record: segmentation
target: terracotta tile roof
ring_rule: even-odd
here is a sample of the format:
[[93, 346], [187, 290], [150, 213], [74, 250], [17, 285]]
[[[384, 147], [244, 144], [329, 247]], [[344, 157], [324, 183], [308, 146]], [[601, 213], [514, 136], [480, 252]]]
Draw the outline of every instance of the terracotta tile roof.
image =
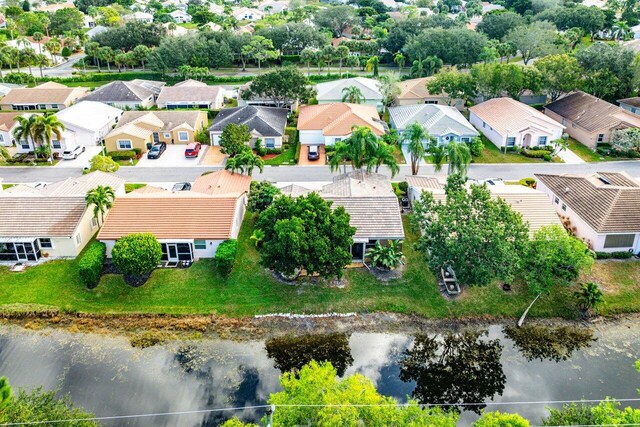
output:
[[545, 129], [551, 128], [565, 128], [562, 125], [535, 109], [511, 98], [504, 97], [502, 98], [494, 98], [469, 108], [469, 110], [499, 133], [503, 135], [516, 133], [524, 130], [530, 127], [541, 127]]
[[69, 87], [53, 82], [48, 82], [32, 88], [13, 88], [0, 102], [0, 104], [6, 105], [17, 104], [53, 104], [66, 104], [82, 97], [86, 94], [88, 88], [78, 87]]
[[301, 107], [297, 125], [298, 130], [322, 130], [323, 135], [337, 136], [341, 136], [350, 134], [353, 126], [365, 126], [371, 128], [375, 134], [380, 136], [385, 133], [385, 128], [379, 118], [377, 110], [375, 106], [360, 104], [338, 103], [333, 104], [311, 105], [306, 105]]
[[[434, 96], [428, 92], [426, 85], [434, 77], [426, 77], [420, 78], [407, 80], [403, 81], [398, 84], [401, 93], [397, 96], [397, 99], [420, 99]], [[445, 94], [440, 95], [435, 96], [446, 96]]]
[[85, 196], [87, 192], [100, 185], [110, 187], [115, 191], [124, 186], [126, 180], [111, 173], [107, 173], [100, 171], [95, 171], [79, 177], [68, 178], [62, 181], [56, 182], [45, 186], [40, 192], [45, 196], [53, 197], [72, 196]]
[[15, 125], [16, 121], [16, 117], [21, 115], [23, 113], [7, 112], [3, 112], [5, 113], [0, 113], [0, 130], [7, 131], [11, 130], [11, 128]]
[[67, 198], [49, 197], [30, 197], [10, 196], [0, 198], [0, 237], [72, 237], [87, 208], [84, 197]]
[[191, 191], [212, 195], [235, 194], [241, 194], [249, 192], [252, 177], [236, 173], [234, 174], [226, 170], [221, 170], [209, 174], [198, 177], [193, 183]]
[[632, 232], [640, 232], [640, 183], [625, 173], [598, 173], [590, 175], [557, 175], [535, 174], [536, 178], [541, 182], [594, 230], [599, 233]]

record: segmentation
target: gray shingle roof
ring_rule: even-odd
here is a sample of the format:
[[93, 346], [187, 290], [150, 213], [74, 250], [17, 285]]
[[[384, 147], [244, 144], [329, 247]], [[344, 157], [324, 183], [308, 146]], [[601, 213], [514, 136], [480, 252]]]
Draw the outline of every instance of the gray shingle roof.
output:
[[221, 110], [214, 120], [209, 128], [209, 132], [222, 132], [225, 126], [231, 123], [238, 124], [244, 124], [248, 126], [250, 132], [256, 132], [264, 136], [283, 136], [289, 110], [280, 108], [256, 106], [246, 106]]
[[412, 124], [416, 122], [423, 126], [431, 135], [436, 136], [444, 135], [452, 133], [458, 135], [479, 135], [475, 129], [464, 117], [457, 109], [448, 106], [429, 104], [417, 104], [404, 106], [390, 107], [389, 110], [392, 126], [401, 131], [404, 130]]
[[107, 103], [122, 102], [138, 102], [146, 99], [153, 95], [158, 95], [164, 83], [151, 81], [142, 80], [137, 80], [128, 81], [115, 81], [98, 88], [93, 92], [87, 95], [83, 100], [95, 101]]
[[87, 208], [84, 197], [67, 197], [63, 198], [53, 197], [16, 197], [2, 197], [0, 204], [0, 237], [71, 237]]

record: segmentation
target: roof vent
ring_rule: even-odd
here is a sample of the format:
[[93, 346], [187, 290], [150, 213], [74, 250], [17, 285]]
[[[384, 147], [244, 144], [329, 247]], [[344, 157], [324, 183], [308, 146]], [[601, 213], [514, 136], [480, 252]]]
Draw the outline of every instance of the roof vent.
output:
[[571, 193], [569, 192], [571, 191], [569, 187], [566, 187], [564, 191], [564, 195], [565, 194]]
[[597, 177], [600, 181], [606, 185], [612, 185], [610, 181], [606, 178], [600, 175], [597, 176]]

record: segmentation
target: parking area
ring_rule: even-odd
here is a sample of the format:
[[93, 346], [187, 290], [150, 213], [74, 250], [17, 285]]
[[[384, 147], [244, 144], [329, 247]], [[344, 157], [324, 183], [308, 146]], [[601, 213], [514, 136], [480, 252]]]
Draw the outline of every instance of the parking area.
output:
[[98, 154], [102, 151], [102, 146], [86, 146], [84, 153], [79, 154], [78, 158], [71, 160], [67, 160], [61, 159], [54, 167], [65, 168], [65, 167], [72, 168], [80, 168], [89, 167], [89, 162], [91, 158]]
[[326, 166], [326, 160], [325, 145], [319, 145], [319, 160], [309, 160], [308, 155], [309, 145], [305, 144], [302, 144], [301, 147], [299, 160], [297, 165], [304, 166]]
[[137, 162], [137, 167], [187, 167], [199, 165], [201, 161], [206, 155], [207, 150], [210, 146], [203, 145], [199, 154], [199, 157], [195, 158], [186, 158], [184, 154], [187, 145], [180, 145], [177, 144], [173, 145], [168, 145], [164, 153], [157, 159], [147, 159], [146, 154]]
[[201, 161], [200, 165], [213, 166], [220, 166], [224, 165], [225, 160], [227, 156], [221, 152], [221, 146], [209, 146], [207, 150]]

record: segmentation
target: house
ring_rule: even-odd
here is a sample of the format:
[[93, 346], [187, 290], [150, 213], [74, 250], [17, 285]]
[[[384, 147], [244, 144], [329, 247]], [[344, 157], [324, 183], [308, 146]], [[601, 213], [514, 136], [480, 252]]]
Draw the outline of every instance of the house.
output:
[[106, 31], [108, 31], [108, 27], [100, 25], [96, 25], [85, 33], [89, 40], [93, 39], [93, 38], [99, 34], [103, 33]]
[[14, 84], [8, 83], [0, 83], [0, 97], [6, 96], [12, 89], [19, 88], [23, 88], [27, 86], [25, 85]]
[[[414, 79], [406, 80], [398, 84], [401, 93], [396, 97], [395, 104], [401, 106], [405, 105], [424, 104], [450, 105], [447, 94], [431, 94], [427, 89], [428, 82], [434, 78], [432, 77], [426, 77]], [[451, 105], [461, 110], [464, 108], [464, 103], [462, 99], [451, 100]]]
[[[76, 141], [76, 135], [74, 131], [70, 129], [66, 129], [61, 132], [61, 136], [60, 140], [55, 134], [52, 135], [51, 144], [51, 151], [54, 156], [59, 156], [68, 147], [74, 147], [78, 145]], [[35, 150], [35, 146], [32, 139], [25, 140], [23, 139], [15, 140], [17, 154], [24, 154], [33, 153]], [[29, 116], [27, 113], [25, 116]]]
[[535, 109], [518, 101], [506, 98], [494, 98], [469, 108], [470, 115], [469, 120], [477, 129], [499, 148], [526, 147], [544, 146], [562, 137], [564, 126]]
[[165, 29], [168, 36], [175, 37], [183, 36], [192, 33], [199, 31], [196, 29], [188, 29], [182, 26], [176, 25], [171, 22], [163, 23], [162, 26]]
[[283, 143], [284, 130], [287, 123], [287, 119], [289, 112], [287, 109], [271, 107], [251, 106], [246, 106], [235, 108], [223, 109], [215, 118], [209, 128], [210, 137], [212, 145], [220, 145], [220, 137], [224, 128], [231, 123], [242, 125], [247, 125], [252, 136], [251, 146], [254, 146], [256, 139], [261, 138], [265, 147], [270, 148], [281, 148]]
[[173, 263], [214, 257], [219, 244], [226, 240], [237, 238], [246, 211], [246, 196], [249, 190], [251, 177], [222, 170], [197, 178], [191, 190], [173, 193], [165, 190], [153, 191], [134, 191], [124, 196], [117, 198], [96, 239], [105, 243], [107, 247], [107, 257], [111, 257], [113, 246], [118, 239], [133, 233], [150, 232], [161, 242], [163, 252], [162, 259], [163, 263]]
[[[251, 105], [256, 106], [275, 107], [282, 108], [284, 105], [276, 103], [273, 98], [266, 96], [257, 96], [249, 94], [249, 90], [251, 86], [251, 82], [249, 82], [240, 86], [237, 91], [237, 103], [239, 107]], [[299, 100], [295, 98], [288, 107], [292, 113], [297, 110], [299, 106]]]
[[199, 28], [202, 30], [207, 30], [215, 32], [218, 32], [223, 30], [222, 26], [221, 26], [218, 24], [211, 22], [207, 22], [209, 23], [204, 24]]
[[195, 108], [211, 110], [217, 110], [224, 107], [225, 89], [221, 86], [210, 86], [205, 83], [195, 80], [189, 79], [172, 86], [167, 86], [163, 87], [156, 101], [157, 106], [162, 109]]
[[209, 11], [217, 15], [223, 15], [225, 10], [224, 6], [216, 4], [217, 3], [211, 2], [209, 5]]
[[634, 127], [640, 127], [640, 118], [621, 108], [584, 92], [579, 91], [570, 94], [547, 105], [544, 110], [546, 115], [561, 123], [566, 127], [566, 131], [570, 136], [589, 148], [595, 149], [598, 143], [604, 143], [609, 142], [613, 130]]
[[504, 7], [504, 6], [497, 4], [488, 2], [484, 1], [486, 2], [481, 2], [482, 8], [482, 15], [486, 15], [487, 13], [506, 9]]
[[144, 153], [153, 143], [162, 142], [169, 144], [187, 144], [195, 142], [196, 134], [206, 128], [208, 120], [206, 112], [194, 110], [192, 111], [127, 111], [121, 117], [116, 127], [104, 137], [106, 150], [110, 151], [139, 149]]
[[14, 110], [18, 111], [41, 110], [60, 110], [68, 107], [86, 95], [88, 88], [80, 87], [68, 87], [58, 83], [52, 82], [47, 82], [32, 88], [15, 88], [9, 91], [0, 101], [0, 110]]
[[236, 18], [238, 21], [242, 21], [246, 20], [251, 21], [256, 21], [264, 18], [265, 14], [261, 11], [253, 8], [242, 7], [232, 11], [232, 16]]
[[4, 112], [0, 114], [0, 146], [9, 147], [13, 146], [16, 141], [13, 133], [18, 124], [16, 117], [20, 115], [20, 113]]
[[59, 181], [46, 184], [39, 183], [35, 187], [23, 184], [16, 185], [7, 189], [3, 195], [20, 196], [57, 197], [84, 197], [86, 193], [100, 185], [107, 186], [112, 188], [116, 196], [120, 196], [125, 194], [125, 184], [126, 180], [113, 174], [99, 171], [94, 171], [78, 177], [72, 177]]
[[131, 15], [130, 19], [136, 21], [146, 23], [152, 23], [154, 18], [152, 14], [145, 12], [140, 11], [136, 11]]
[[344, 89], [351, 87], [355, 87], [359, 89], [364, 99], [361, 103], [367, 105], [372, 105], [378, 108], [383, 108], [383, 96], [379, 88], [379, 84], [377, 80], [361, 77], [353, 78], [343, 79], [317, 84], [316, 89], [317, 93], [316, 98], [319, 104], [328, 104], [341, 102], [345, 94]]
[[[475, 137], [480, 136], [477, 131], [456, 108], [447, 106], [431, 104], [418, 104], [393, 107], [389, 107], [390, 121], [391, 127], [395, 129], [401, 134], [410, 126], [415, 123], [419, 124], [428, 132], [431, 137], [435, 138], [438, 144], [446, 144], [452, 141], [459, 142], [469, 142]], [[425, 146], [429, 142], [425, 141]]]
[[633, 97], [617, 100], [621, 108], [630, 112], [636, 115], [640, 115], [640, 97]]
[[76, 136], [76, 144], [86, 146], [93, 146], [100, 145], [103, 139], [112, 129], [118, 122], [123, 113], [123, 110], [99, 102], [91, 101], [82, 101], [55, 114], [60, 122], [64, 124], [66, 130], [70, 130], [74, 132]]
[[603, 252], [626, 251], [636, 253], [640, 252], [640, 195], [640, 182], [624, 172], [599, 172], [587, 175], [553, 174], [534, 174], [538, 180], [538, 189], [546, 193], [559, 215], [568, 219], [570, 230], [579, 238], [583, 239], [594, 251]]
[[282, 1], [268, 0], [258, 5], [258, 9], [262, 12], [269, 15], [277, 13], [281, 13], [289, 9], [289, 5], [288, 1]]
[[307, 144], [332, 145], [350, 136], [354, 126], [370, 128], [376, 135], [381, 136], [385, 134], [387, 130], [386, 124], [379, 117], [376, 107], [371, 105], [343, 103], [334, 103], [336, 104], [309, 105], [301, 106], [298, 121], [299, 139], [301, 144]]
[[192, 19], [191, 15], [181, 10], [175, 10], [169, 13], [169, 14], [173, 19], [175, 22], [180, 24], [183, 23], [190, 23]]
[[136, 79], [129, 81], [114, 81], [98, 88], [86, 96], [85, 100], [92, 101], [101, 102], [114, 107], [125, 109], [150, 108], [154, 106], [157, 98], [165, 84], [164, 82]]

